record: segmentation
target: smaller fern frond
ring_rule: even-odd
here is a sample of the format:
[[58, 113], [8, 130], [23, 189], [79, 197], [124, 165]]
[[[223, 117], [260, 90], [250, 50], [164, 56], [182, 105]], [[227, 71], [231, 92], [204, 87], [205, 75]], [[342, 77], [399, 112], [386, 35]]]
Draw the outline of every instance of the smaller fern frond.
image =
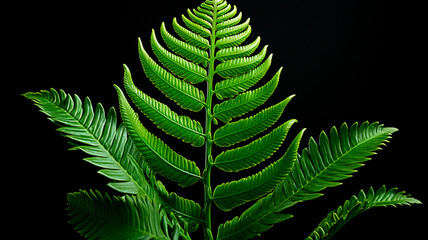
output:
[[123, 239], [149, 239], [168, 240], [168, 228], [165, 229], [162, 224], [166, 219], [166, 215], [162, 212], [158, 203], [146, 197], [125, 195], [122, 199], [116, 196], [110, 197], [107, 193], [103, 194], [97, 191], [88, 192], [81, 190], [80, 192], [67, 194], [68, 204], [67, 210], [71, 219], [69, 223], [75, 226], [75, 230], [87, 239], [91, 240], [100, 239], [110, 240]]
[[362, 189], [358, 195], [354, 195], [341, 206], [329, 213], [321, 222], [318, 226], [305, 240], [328, 240], [347, 223], [356, 216], [366, 211], [376, 207], [387, 206], [405, 205], [418, 204], [422, 203], [404, 192], [398, 192], [396, 187], [388, 190], [383, 186], [375, 192], [371, 186], [366, 194]]
[[340, 185], [340, 181], [351, 177], [358, 167], [362, 167], [366, 161], [371, 159], [368, 157], [376, 153], [374, 152], [387, 143], [392, 133], [396, 132], [397, 128], [387, 128], [377, 122], [373, 123], [364, 122], [363, 124], [354, 123], [349, 129], [347, 124], [342, 124], [339, 132], [334, 126], [330, 132], [330, 139], [325, 132], [321, 132], [318, 145], [312, 137], [309, 141], [309, 146], [303, 150], [301, 155], [298, 159], [292, 172], [277, 190], [279, 194], [285, 194], [288, 200], [283, 204], [291, 206], [299, 202], [314, 199], [323, 195], [319, 192], [328, 187], [334, 187]]
[[240, 217], [237, 217], [219, 226], [219, 239], [249, 239], [271, 228], [273, 224], [281, 222], [281, 219], [287, 219], [291, 216], [283, 213], [284, 210], [300, 202], [317, 198], [323, 195], [319, 192], [328, 187], [332, 187], [340, 185], [340, 181], [350, 177], [355, 171], [355, 169], [361, 167], [362, 163], [369, 160], [369, 156], [375, 154], [375, 151], [380, 149], [379, 147], [385, 144], [393, 132], [398, 130], [394, 128], [387, 128], [377, 122], [370, 124], [366, 122], [360, 125], [355, 122], [350, 128], [344, 123], [341, 127], [339, 133], [334, 126], [330, 132], [330, 141], [324, 132], [320, 134], [320, 141], [319, 146], [312, 137], [308, 148], [303, 149], [302, 154], [298, 155], [293, 168], [284, 180], [278, 184], [274, 191], [266, 196], [260, 199], [243, 213]]
[[120, 192], [130, 194], [148, 195], [153, 198], [152, 189], [148, 183], [142, 170], [143, 160], [141, 155], [137, 150], [132, 140], [128, 138], [125, 128], [122, 124], [118, 125], [115, 108], [111, 108], [106, 114], [101, 104], [97, 104], [94, 110], [91, 100], [87, 98], [82, 102], [80, 98], [76, 95], [73, 96], [62, 91], [52, 89], [48, 91], [33, 92], [24, 94], [25, 97], [33, 101], [48, 118], [59, 126], [58, 131], [73, 141], [71, 150], [80, 150], [91, 156], [83, 159], [86, 161], [98, 167], [103, 168], [98, 172], [112, 180], [108, 185], [112, 188]]
[[192, 232], [196, 231], [199, 225], [203, 223], [202, 219], [201, 221], [202, 210], [201, 206], [197, 203], [190, 199], [187, 199], [180, 196], [173, 192], [168, 192], [162, 182], [158, 181], [152, 181], [155, 182], [156, 191], [162, 204], [162, 206], [167, 212], [171, 212], [175, 214], [178, 219], [183, 223], [188, 224], [188, 231]]

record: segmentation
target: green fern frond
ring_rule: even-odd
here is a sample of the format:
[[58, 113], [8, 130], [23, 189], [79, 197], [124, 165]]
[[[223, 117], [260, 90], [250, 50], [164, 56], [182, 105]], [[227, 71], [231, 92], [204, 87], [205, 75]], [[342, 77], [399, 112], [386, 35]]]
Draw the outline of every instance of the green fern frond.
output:
[[[192, 223], [190, 219], [195, 219], [201, 216], [199, 204], [177, 196], [172, 199], [171, 194], [163, 187], [161, 192], [158, 186], [153, 184], [157, 182], [154, 178], [148, 179], [151, 170], [147, 168], [146, 164], [141, 155], [137, 150], [132, 140], [128, 138], [124, 124], [117, 124], [117, 119], [115, 109], [111, 108], [105, 116], [102, 104], [98, 104], [95, 111], [90, 100], [88, 97], [83, 103], [77, 95], [72, 96], [61, 90], [59, 92], [52, 88], [50, 91], [33, 92], [24, 94], [25, 97], [34, 101], [41, 111], [47, 115], [51, 121], [59, 125], [58, 131], [68, 138], [73, 139], [71, 150], [81, 150], [91, 156], [83, 159], [96, 166], [102, 168], [97, 172], [113, 181], [107, 184], [115, 190], [127, 194], [133, 194], [147, 196], [151, 199], [156, 199], [161, 202], [165, 208], [177, 214], [178, 217], [185, 219], [193, 226], [196, 226], [197, 221]], [[180, 202], [189, 202], [188, 207], [184, 208], [180, 208]]]
[[188, 231], [192, 232], [196, 231], [199, 225], [203, 223], [201, 216], [202, 214], [202, 209], [200, 205], [193, 200], [184, 198], [180, 196], [173, 192], [172, 193], [168, 192], [165, 186], [159, 181], [154, 181], [155, 183], [156, 192], [158, 195], [163, 208], [168, 212], [174, 213], [179, 220], [184, 224], [188, 226]]
[[[146, 77], [163, 95], [164, 99], [155, 99], [146, 91], [140, 90], [134, 82], [128, 67], [124, 65], [124, 87], [127, 95], [116, 85], [122, 124], [119, 124], [113, 107], [106, 114], [100, 103], [94, 108], [88, 97], [83, 103], [78, 96], [55, 90], [25, 94], [54, 122], [59, 125], [58, 131], [73, 141], [71, 150], [79, 149], [90, 155], [85, 160], [101, 168], [98, 172], [113, 181], [107, 185], [121, 193], [130, 194], [119, 197], [84, 191], [68, 195], [70, 220], [78, 232], [88, 239], [190, 239], [189, 232], [196, 231], [200, 225], [204, 232], [204, 239], [241, 240], [253, 238], [293, 216], [283, 211], [295, 204], [320, 197], [325, 188], [340, 185], [343, 180], [348, 178], [388, 141], [395, 128], [385, 128], [379, 123], [353, 124], [350, 128], [344, 123], [338, 131], [334, 126], [328, 134], [321, 132], [318, 142], [310, 138], [308, 147], [298, 154], [300, 143], [304, 130], [300, 131], [287, 148], [284, 155], [251, 176], [242, 176], [237, 180], [223, 183], [213, 188], [211, 178], [213, 167], [226, 172], [236, 172], [253, 167], [267, 160], [280, 149], [291, 127], [297, 120], [293, 119], [276, 124], [293, 95], [270, 106], [264, 106], [279, 85], [282, 68], [278, 69], [270, 79], [263, 79], [272, 65], [273, 55], [268, 53], [266, 44], [262, 44], [259, 35], [252, 39], [250, 20], [225, 0], [206, 0], [195, 8], [188, 8], [186, 13], [172, 20], [172, 26], [162, 23], [158, 34], [152, 29], [149, 49], [138, 39], [139, 58]], [[384, 187], [375, 193], [371, 187], [367, 195], [362, 192], [328, 215], [307, 240], [327, 239], [354, 216], [368, 209], [380, 206], [421, 203], [394, 189], [387, 191]], [[186, 158], [148, 130], [140, 121], [139, 117], [128, 99], [157, 127], [165, 133], [189, 144], [183, 151], [192, 152], [194, 147], [204, 147], [204, 156], [196, 162]], [[164, 184], [155, 178], [157, 174], [185, 188], [199, 182], [203, 187], [203, 205], [167, 190]], [[229, 211], [250, 201], [255, 202], [239, 216], [218, 226], [218, 232], [213, 231], [211, 213], [213, 203], [222, 211]], [[174, 102], [183, 109], [184, 114], [174, 109], [163, 100]], [[198, 164], [205, 164], [200, 171]], [[188, 115], [187, 110], [195, 112]]]
[[68, 194], [68, 210], [70, 218], [70, 222], [81, 235], [90, 240], [99, 239], [108, 240], [127, 239], [131, 240], [146, 239], [169, 240], [167, 231], [170, 229], [162, 227], [162, 222], [166, 220], [166, 214], [161, 212], [160, 205], [146, 197], [125, 195], [123, 199], [115, 196], [111, 197], [106, 193], [102, 194], [97, 191], [91, 191], [89, 192], [80, 190], [80, 192]]
[[341, 206], [329, 213], [321, 222], [318, 226], [305, 240], [319, 240], [323, 239], [328, 240], [347, 223], [356, 216], [364, 212], [373, 208], [391, 206], [402, 205], [421, 204], [420, 201], [403, 192], [398, 192], [396, 187], [388, 190], [383, 186], [375, 192], [371, 186], [366, 194], [362, 189], [358, 195], [354, 195]]
[[[343, 180], [351, 176], [350, 174], [354, 173], [356, 168], [361, 167], [365, 161], [385, 144], [393, 132], [398, 130], [394, 128], [384, 128], [380, 123], [371, 123], [365, 122], [360, 126], [356, 123], [352, 125], [350, 129], [343, 123], [339, 134], [335, 127], [332, 128], [329, 141], [325, 133], [321, 133], [319, 147], [311, 137], [308, 151], [306, 147], [300, 157], [298, 156], [291, 173], [278, 185], [272, 193], [261, 199], [248, 209], [238, 218], [227, 222], [219, 226], [219, 236], [256, 236], [264, 231], [255, 232], [255, 229], [269, 229], [272, 224], [262, 224], [278, 214], [282, 214], [285, 209], [303, 201], [310, 200], [322, 196], [321, 191], [328, 187], [333, 187], [339, 185], [339, 181]], [[239, 229], [238, 233], [231, 233], [237, 229]], [[253, 215], [261, 218], [252, 217]]]
[[304, 149], [295, 166], [292, 172], [280, 186], [277, 191], [281, 194], [285, 194], [287, 200], [284, 202], [284, 206], [291, 206], [299, 202], [313, 199], [323, 195], [319, 192], [328, 187], [339, 186], [341, 181], [352, 176], [356, 169], [364, 165], [363, 163], [371, 159], [368, 157], [372, 155], [390, 139], [392, 133], [396, 132], [398, 129], [385, 127], [377, 122], [373, 123], [364, 122], [360, 127], [356, 122], [349, 129], [347, 124], [342, 124], [339, 132], [334, 126], [330, 132], [330, 138], [328, 138], [326, 133], [322, 132], [319, 138], [319, 143], [318, 145], [312, 137], [309, 142], [309, 147]]
[[48, 118], [53, 122], [59, 125], [58, 131], [74, 141], [73, 146], [70, 150], [81, 150], [92, 156], [84, 159], [84, 160], [103, 169], [98, 172], [112, 180], [108, 185], [121, 193], [146, 195], [151, 191], [150, 187], [147, 183], [142, 170], [142, 157], [135, 147], [133, 143], [127, 136], [125, 128], [122, 124], [118, 125], [115, 109], [111, 108], [106, 115], [101, 104], [96, 104], [95, 111], [89, 98], [86, 98], [83, 103], [77, 95], [73, 96], [64, 92], [63, 90], [57, 91], [53, 88], [49, 91], [33, 92], [24, 94], [25, 97], [33, 101]]

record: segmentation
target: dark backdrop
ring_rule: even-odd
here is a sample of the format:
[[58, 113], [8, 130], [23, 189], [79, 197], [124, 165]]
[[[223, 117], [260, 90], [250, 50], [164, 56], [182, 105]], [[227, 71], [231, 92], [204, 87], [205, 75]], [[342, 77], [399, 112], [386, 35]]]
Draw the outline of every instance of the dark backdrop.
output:
[[[422, 114], [426, 111], [423, 94], [425, 75], [417, 74], [425, 65], [418, 57], [423, 54], [421, 15], [417, 14], [420, 7], [408, 2], [377, 0], [333, 0], [329, 1], [295, 0], [280, 1], [230, 0], [243, 14], [243, 21], [250, 16], [253, 30], [250, 41], [261, 35], [261, 46], [269, 44], [268, 52], [274, 54], [272, 67], [267, 76], [271, 77], [280, 66], [284, 68], [278, 88], [268, 103], [272, 104], [292, 94], [296, 94], [281, 120], [295, 118], [299, 121], [290, 134], [296, 134], [300, 128], [307, 128], [302, 144], [304, 148], [310, 136], [317, 137], [322, 130], [327, 130], [344, 122], [378, 121], [386, 125], [399, 128], [388, 146], [342, 186], [324, 191], [325, 197], [298, 205], [290, 211], [295, 217], [264, 234], [262, 239], [303, 239], [328, 212], [362, 189], [367, 190], [369, 186], [379, 187], [385, 184], [411, 193], [422, 201], [426, 200], [424, 142], [425, 128]], [[67, 151], [67, 141], [56, 132], [54, 127], [30, 102], [19, 96], [23, 92], [54, 88], [77, 94], [81, 97], [90, 96], [93, 103], [100, 102], [106, 107], [118, 106], [113, 84], [121, 85], [123, 62], [129, 66], [136, 81], [140, 81], [151, 95], [162, 100], [161, 95], [149, 86], [138, 61], [137, 38], [141, 37], [147, 46], [152, 28], [158, 30], [163, 21], [172, 33], [172, 19], [186, 13], [187, 8], [195, 8], [201, 2], [188, 0], [176, 1], [161, 0], [135, 3], [107, 1], [98, 4], [85, 2], [58, 2], [51, 4], [36, 2], [10, 8], [16, 12], [11, 19], [14, 23], [6, 37], [13, 39], [14, 54], [9, 59], [7, 72], [13, 75], [6, 81], [15, 85], [13, 90], [14, 104], [3, 103], [19, 111], [8, 116], [7, 132], [15, 137], [5, 145], [14, 152], [11, 158], [5, 158], [10, 167], [5, 171], [11, 173], [7, 179], [7, 202], [15, 203], [17, 211], [9, 220], [22, 236], [49, 239], [82, 239], [67, 223], [66, 208], [66, 194], [81, 189], [97, 189], [114, 193], [105, 185], [108, 181], [96, 172], [97, 168], [80, 160], [86, 155], [75, 151]], [[425, 206], [415, 206], [373, 210], [355, 219], [337, 234], [336, 239], [415, 239], [422, 236]], [[201, 185], [183, 191], [170, 183], [170, 189], [200, 201]], [[229, 214], [214, 214], [216, 225], [244, 211], [242, 207]], [[214, 172], [212, 177], [217, 184], [225, 180], [218, 180], [220, 172]], [[203, 168], [201, 160], [194, 159]]]

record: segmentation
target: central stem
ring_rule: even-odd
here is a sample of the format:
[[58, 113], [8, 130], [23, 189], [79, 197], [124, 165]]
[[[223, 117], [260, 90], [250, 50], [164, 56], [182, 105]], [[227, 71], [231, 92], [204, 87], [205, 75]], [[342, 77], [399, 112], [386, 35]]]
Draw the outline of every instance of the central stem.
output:
[[206, 240], [212, 240], [213, 238], [211, 227], [211, 209], [212, 201], [211, 176], [211, 171], [213, 164], [212, 150], [213, 142], [211, 128], [213, 118], [212, 107], [212, 101], [214, 90], [213, 91], [214, 78], [215, 54], [216, 26], [217, 4], [214, 0], [213, 18], [210, 41], [209, 58], [208, 71], [206, 99], [205, 133], [206, 138], [205, 151], [205, 168], [203, 177], [204, 181], [204, 208], [203, 212], [204, 228], [204, 236]]

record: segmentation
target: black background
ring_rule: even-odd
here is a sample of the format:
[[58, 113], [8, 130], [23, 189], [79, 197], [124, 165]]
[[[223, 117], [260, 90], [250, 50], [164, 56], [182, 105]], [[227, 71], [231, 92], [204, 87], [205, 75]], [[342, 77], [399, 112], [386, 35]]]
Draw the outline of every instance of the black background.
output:
[[[422, 34], [425, 30], [419, 11], [422, 7], [408, 2], [356, 0], [311, 1], [307, 0], [272, 1], [230, 0], [243, 14], [243, 21], [250, 16], [253, 30], [250, 41], [261, 35], [261, 45], [269, 45], [268, 52], [274, 54], [273, 63], [267, 77], [271, 77], [280, 66], [284, 68], [278, 88], [267, 104], [272, 104], [292, 94], [296, 94], [280, 121], [294, 118], [299, 120], [289, 135], [294, 136], [301, 128], [307, 128], [302, 144], [304, 148], [310, 136], [317, 137], [320, 132], [343, 123], [377, 121], [400, 129], [388, 145], [352, 178], [344, 181], [344, 185], [326, 190], [324, 198], [300, 204], [290, 210], [295, 217], [263, 234], [261, 239], [303, 239], [329, 211], [335, 208], [361, 189], [367, 190], [369, 186], [399, 187], [426, 203], [426, 167], [425, 118], [426, 106], [424, 93], [426, 77], [423, 73], [425, 66]], [[200, 2], [187, 0], [177, 1], [141, 1], [137, 3], [107, 1], [100, 3], [76, 2], [34, 3], [10, 6], [12, 13], [5, 27], [5, 39], [12, 41], [3, 48], [13, 51], [3, 72], [9, 74], [4, 82], [13, 85], [11, 97], [4, 101], [7, 140], [4, 157], [5, 190], [2, 198], [6, 201], [5, 210], [10, 206], [15, 210], [8, 220], [19, 239], [36, 237], [46, 239], [82, 239], [67, 223], [66, 206], [66, 194], [81, 189], [95, 189], [115, 193], [104, 185], [109, 181], [97, 173], [97, 168], [82, 161], [83, 153], [65, 150], [69, 147], [66, 140], [55, 131], [55, 127], [27, 100], [20, 96], [23, 92], [54, 88], [77, 94], [82, 98], [89, 95], [93, 103], [100, 102], [106, 107], [118, 106], [113, 84], [121, 85], [123, 62], [129, 66], [135, 79], [150, 95], [169, 103], [148, 84], [138, 61], [137, 38], [141, 37], [147, 46], [152, 27], [157, 31], [162, 21], [172, 33], [172, 19], [186, 13], [187, 8], [196, 8]], [[373, 209], [355, 219], [337, 234], [336, 239], [416, 239], [422, 237], [426, 223], [425, 206]], [[183, 190], [171, 184], [168, 189], [200, 201], [202, 193], [202, 185]], [[227, 214], [220, 214], [214, 206], [214, 226], [244, 211], [247, 205]], [[212, 177], [215, 183], [222, 183], [231, 176], [215, 171]], [[183, 145], [176, 144], [177, 151], [194, 156], [201, 152], [180, 151]], [[203, 159], [192, 158], [202, 168]], [[169, 137], [161, 136], [173, 145]]]

